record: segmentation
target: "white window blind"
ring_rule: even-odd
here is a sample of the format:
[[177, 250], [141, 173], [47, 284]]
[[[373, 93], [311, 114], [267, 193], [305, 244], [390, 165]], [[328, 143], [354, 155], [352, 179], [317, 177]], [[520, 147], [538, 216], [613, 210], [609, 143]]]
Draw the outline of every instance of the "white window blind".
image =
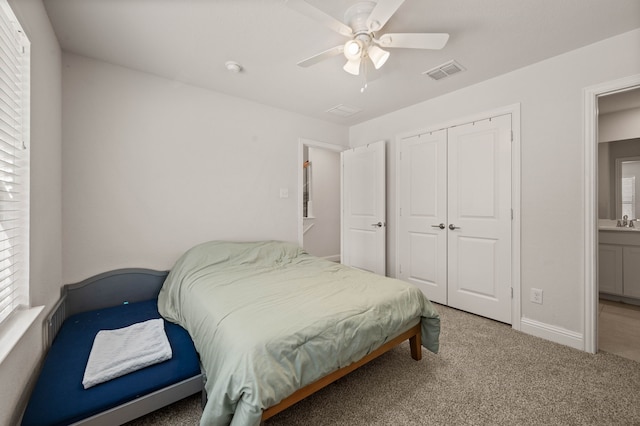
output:
[[4, 320], [21, 305], [28, 305], [29, 259], [29, 153], [27, 148], [29, 136], [29, 42], [6, 0], [0, 0], [0, 323]]

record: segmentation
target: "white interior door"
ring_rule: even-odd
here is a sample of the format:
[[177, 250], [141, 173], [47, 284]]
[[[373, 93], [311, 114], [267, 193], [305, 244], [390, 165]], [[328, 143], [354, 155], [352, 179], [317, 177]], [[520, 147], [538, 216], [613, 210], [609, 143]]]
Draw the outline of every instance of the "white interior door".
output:
[[341, 255], [342, 263], [382, 275], [386, 273], [386, 247], [385, 150], [385, 142], [381, 141], [346, 151], [341, 152], [342, 172], [342, 212]]
[[441, 130], [433, 133], [413, 136], [400, 140], [399, 195], [399, 233], [398, 246], [400, 262], [398, 266], [399, 278], [414, 284], [431, 300], [438, 303], [447, 304], [447, 157], [447, 130]]
[[448, 301], [450, 306], [511, 324], [511, 223], [512, 219], [511, 196], [511, 114], [451, 128], [448, 133]]

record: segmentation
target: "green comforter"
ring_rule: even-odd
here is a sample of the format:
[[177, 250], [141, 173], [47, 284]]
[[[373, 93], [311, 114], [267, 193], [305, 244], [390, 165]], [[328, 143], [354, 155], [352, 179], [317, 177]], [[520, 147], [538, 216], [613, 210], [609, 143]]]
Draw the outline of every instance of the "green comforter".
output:
[[200, 355], [207, 378], [206, 387], [208, 398], [201, 420], [201, 425], [259, 425], [263, 409], [274, 405], [298, 389], [338, 369], [358, 360], [414, 324], [418, 317], [422, 317], [422, 343], [429, 351], [438, 352], [439, 316], [431, 304], [416, 287], [401, 281], [365, 272], [311, 256], [295, 245], [279, 242], [234, 243], [226, 242], [210, 242], [194, 247], [182, 256], [171, 271], [160, 292], [158, 302], [159, 311], [165, 318], [182, 326], [189, 332]]

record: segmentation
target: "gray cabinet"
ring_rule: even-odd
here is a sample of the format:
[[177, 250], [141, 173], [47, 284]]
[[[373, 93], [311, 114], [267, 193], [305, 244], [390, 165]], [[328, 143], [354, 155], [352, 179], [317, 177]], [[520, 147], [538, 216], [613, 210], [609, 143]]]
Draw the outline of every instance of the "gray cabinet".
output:
[[624, 298], [631, 298], [640, 299], [640, 231], [599, 231], [599, 291], [604, 295], [609, 295]]
[[612, 294], [622, 295], [623, 291], [623, 247], [615, 245], [600, 243], [599, 248], [599, 291]]
[[627, 297], [633, 297], [640, 298], [640, 246], [625, 246], [623, 249], [623, 295]]

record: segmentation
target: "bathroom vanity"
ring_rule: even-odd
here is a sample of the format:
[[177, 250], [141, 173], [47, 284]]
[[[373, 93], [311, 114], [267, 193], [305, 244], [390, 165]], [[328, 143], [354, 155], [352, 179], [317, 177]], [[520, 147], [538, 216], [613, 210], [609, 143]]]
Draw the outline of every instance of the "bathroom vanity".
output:
[[640, 228], [617, 227], [613, 224], [605, 224], [601, 222], [599, 228], [599, 287], [600, 297], [605, 299], [625, 302], [640, 305]]

